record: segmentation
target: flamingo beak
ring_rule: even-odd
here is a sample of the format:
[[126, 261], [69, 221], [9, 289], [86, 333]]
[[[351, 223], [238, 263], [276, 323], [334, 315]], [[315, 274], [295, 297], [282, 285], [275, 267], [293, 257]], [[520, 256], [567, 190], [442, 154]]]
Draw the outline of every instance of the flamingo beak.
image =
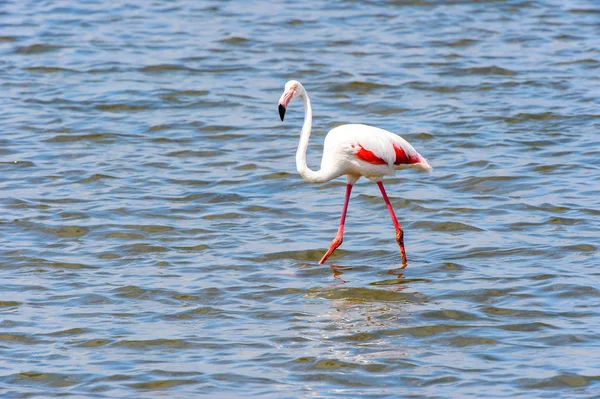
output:
[[281, 97], [280, 97], [278, 109], [281, 120], [282, 122], [284, 119], [285, 113], [288, 105], [295, 93], [295, 91], [293, 88], [283, 93]]
[[278, 108], [280, 117], [282, 122], [284, 120], [285, 112], [286, 112], [286, 108], [281, 104], [279, 104]]

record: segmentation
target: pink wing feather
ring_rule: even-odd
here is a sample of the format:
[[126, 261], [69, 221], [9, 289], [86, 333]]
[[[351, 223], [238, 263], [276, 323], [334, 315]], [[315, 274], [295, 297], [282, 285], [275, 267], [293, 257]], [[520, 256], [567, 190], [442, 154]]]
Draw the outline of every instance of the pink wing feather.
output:
[[405, 165], [413, 165], [418, 166], [422, 169], [430, 171], [431, 167], [425, 158], [420, 155], [406, 140], [397, 135], [385, 130], [365, 125], [353, 125], [358, 128], [354, 130], [354, 139], [356, 143], [354, 155], [359, 159], [372, 164]]

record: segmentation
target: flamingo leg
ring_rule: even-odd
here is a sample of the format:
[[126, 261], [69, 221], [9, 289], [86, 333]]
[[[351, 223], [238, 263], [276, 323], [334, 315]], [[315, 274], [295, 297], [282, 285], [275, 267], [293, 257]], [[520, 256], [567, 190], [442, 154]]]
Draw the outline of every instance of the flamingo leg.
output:
[[331, 243], [329, 249], [324, 255], [319, 262], [319, 264], [323, 264], [331, 255], [342, 243], [343, 239], [343, 235], [345, 220], [351, 192], [353, 185], [351, 184], [347, 184], [345, 198], [339, 226], [338, 231], [335, 237]]
[[400, 248], [401, 255], [402, 259], [402, 268], [406, 268], [407, 264], [406, 254], [404, 244], [404, 233], [397, 219], [391, 204], [384, 188], [382, 182], [378, 182], [377, 184], [382, 194], [384, 200], [389, 211], [393, 223], [396, 230], [396, 240]]

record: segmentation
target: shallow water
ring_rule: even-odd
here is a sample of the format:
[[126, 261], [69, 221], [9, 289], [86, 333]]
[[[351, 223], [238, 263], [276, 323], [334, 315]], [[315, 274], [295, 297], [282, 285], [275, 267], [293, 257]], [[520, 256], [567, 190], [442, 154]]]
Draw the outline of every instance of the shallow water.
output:
[[[0, 397], [5, 398], [187, 398], [204, 396], [224, 398], [392, 398], [593, 398], [600, 392], [600, 222], [600, 80], [600, 7], [593, 1], [430, 1], [250, 2], [185, 1], [116, 3], [30, 0], [0, 4], [0, 121], [0, 232]], [[405, 232], [409, 266], [403, 271], [392, 225], [376, 185], [359, 181], [351, 199], [344, 243], [325, 266], [316, 265], [336, 231], [346, 181], [342, 178], [322, 185], [308, 185], [295, 172], [294, 155], [303, 115], [301, 102], [292, 102], [282, 124], [277, 116], [277, 101], [287, 79], [300, 79], [311, 96], [315, 116], [308, 165], [318, 167], [324, 133], [342, 122], [368, 123], [399, 133], [432, 162], [432, 175], [406, 170], [385, 184]]]

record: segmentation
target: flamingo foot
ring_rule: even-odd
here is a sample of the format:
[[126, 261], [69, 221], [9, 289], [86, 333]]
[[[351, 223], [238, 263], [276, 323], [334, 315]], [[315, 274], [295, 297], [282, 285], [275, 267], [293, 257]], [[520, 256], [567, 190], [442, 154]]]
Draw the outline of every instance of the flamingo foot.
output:
[[332, 242], [331, 241], [330, 247], [328, 250], [321, 259], [318, 264], [324, 264], [325, 262], [332, 254], [342, 243], [343, 239], [342, 235], [338, 233]]
[[404, 233], [403, 231], [400, 227], [396, 232], [396, 241], [397, 241], [400, 248], [400, 250], [402, 261], [402, 265], [401, 269], [402, 269], [406, 268], [408, 264], [407, 263], [406, 253], [404, 243]]

